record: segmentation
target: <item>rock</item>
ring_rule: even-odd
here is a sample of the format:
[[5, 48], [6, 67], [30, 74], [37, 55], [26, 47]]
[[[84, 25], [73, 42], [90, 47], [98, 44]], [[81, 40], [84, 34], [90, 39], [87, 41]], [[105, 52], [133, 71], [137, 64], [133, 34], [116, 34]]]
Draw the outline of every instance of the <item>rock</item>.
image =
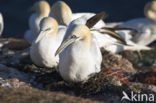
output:
[[132, 63], [133, 63], [134, 67], [139, 71], [141, 72], [145, 71], [143, 72], [150, 71], [156, 71], [155, 66], [156, 68], [156, 54], [155, 56], [156, 51], [156, 47], [153, 47], [153, 49], [148, 51], [141, 51], [139, 55], [138, 52], [134, 51], [124, 51], [120, 53], [123, 57], [127, 59]]
[[149, 93], [147, 94], [151, 93], [154, 93], [156, 96], [156, 85], [144, 84], [145, 83], [135, 82], [131, 82], [128, 87], [133, 91], [137, 93], [142, 93], [140, 92], [145, 93]]
[[31, 46], [30, 45], [29, 42], [23, 39], [17, 38], [0, 38], [0, 44], [1, 46], [0, 47], [3, 48], [7, 48], [11, 50], [22, 50], [27, 48]]
[[105, 51], [107, 50], [102, 49], [102, 51], [101, 49], [103, 57], [102, 66], [104, 66], [106, 68], [112, 68], [120, 70], [124, 72], [131, 73], [135, 73], [136, 72], [133, 66], [133, 64], [126, 59], [119, 55], [118, 54], [114, 54], [110, 52]]
[[5, 66], [5, 65], [0, 64], [0, 86], [3, 87], [16, 87], [29, 86], [30, 85], [30, 81], [32, 77], [31, 76], [24, 73], [20, 72], [17, 70], [13, 68]]
[[[155, 88], [156, 75], [155, 70], [156, 65], [155, 56], [155, 50], [147, 51], [141, 51], [142, 57], [144, 58], [139, 58], [138, 52], [132, 51], [125, 51], [121, 53], [121, 55], [108, 52], [103, 49], [101, 50], [102, 52], [103, 60], [101, 66], [101, 72], [96, 74], [92, 77], [85, 83], [68, 83], [63, 80], [57, 70], [58, 69], [52, 69], [40, 68], [34, 65], [31, 60], [29, 56], [29, 49], [19, 50], [9, 50], [8, 48], [0, 49], [0, 97], [5, 97], [7, 94], [4, 93], [4, 91], [11, 91], [10, 95], [14, 96], [10, 99], [17, 101], [17, 97], [13, 95], [14, 94], [19, 93], [22, 98], [23, 95], [23, 99], [20, 99], [20, 101], [25, 100], [24, 102], [30, 102], [29, 99], [35, 102], [41, 101], [49, 103], [51, 99], [53, 103], [53, 100], [60, 101], [64, 100], [64, 102], [71, 102], [70, 100], [66, 100], [66, 98], [70, 98], [75, 99], [77, 95], [80, 101], [83, 98], [90, 98], [99, 101], [106, 101], [112, 103], [112, 102], [117, 103], [121, 103], [122, 91], [126, 91], [127, 94], [133, 91], [137, 93], [141, 92], [146, 93], [156, 93]], [[0, 98], [0, 101], [4, 101], [4, 102], [8, 103], [7, 99], [4, 99]], [[65, 95], [64, 99], [60, 99], [62, 94]], [[26, 91], [30, 91], [27, 96]], [[53, 95], [53, 93], [58, 94], [60, 95]], [[50, 96], [57, 96], [54, 98]], [[70, 94], [73, 97], [69, 97]], [[43, 97], [45, 98], [40, 98], [40, 96]], [[39, 88], [35, 90], [34, 88]], [[20, 89], [23, 88], [23, 91]], [[38, 90], [38, 89], [42, 89], [43, 90]], [[60, 92], [64, 92], [60, 94]], [[13, 102], [15, 101], [10, 101]]]

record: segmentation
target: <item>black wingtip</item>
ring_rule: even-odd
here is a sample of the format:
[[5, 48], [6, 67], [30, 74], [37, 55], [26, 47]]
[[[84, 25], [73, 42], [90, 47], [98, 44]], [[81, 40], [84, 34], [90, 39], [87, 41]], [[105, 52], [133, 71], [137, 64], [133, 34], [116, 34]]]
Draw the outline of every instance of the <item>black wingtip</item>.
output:
[[106, 12], [102, 11], [104, 12], [101, 12], [99, 13], [87, 20], [86, 24], [88, 28], [92, 28], [98, 21], [105, 19], [108, 15], [107, 16]]
[[133, 36], [137, 34], [138, 33], [139, 33], [136, 29], [132, 28], [122, 27], [102, 27], [102, 29], [105, 29], [110, 30], [115, 32], [118, 31], [123, 31], [124, 30], [129, 31], [129, 34]]

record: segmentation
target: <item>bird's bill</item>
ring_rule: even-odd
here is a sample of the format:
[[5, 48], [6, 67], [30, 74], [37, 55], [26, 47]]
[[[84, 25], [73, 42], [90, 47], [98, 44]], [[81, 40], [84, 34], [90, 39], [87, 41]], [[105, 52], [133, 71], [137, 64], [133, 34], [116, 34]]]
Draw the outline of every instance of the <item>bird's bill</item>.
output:
[[57, 50], [55, 54], [55, 56], [62, 52], [63, 50], [76, 41], [76, 38], [69, 38], [63, 42], [62, 43]]
[[46, 33], [44, 33], [46, 32], [41, 30], [39, 33], [38, 37], [36, 38], [35, 43], [36, 43], [44, 37]]

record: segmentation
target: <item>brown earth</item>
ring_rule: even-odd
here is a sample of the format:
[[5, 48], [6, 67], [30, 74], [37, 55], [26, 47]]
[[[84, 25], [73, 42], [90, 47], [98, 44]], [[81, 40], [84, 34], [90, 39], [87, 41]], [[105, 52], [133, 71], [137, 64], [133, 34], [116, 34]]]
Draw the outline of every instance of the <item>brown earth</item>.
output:
[[[126, 93], [130, 93], [131, 90], [137, 93], [141, 92], [144, 93], [152, 93], [156, 94], [156, 71], [155, 73], [156, 67], [156, 48], [152, 50], [148, 51], [141, 51], [139, 56], [138, 52], [132, 51], [124, 51], [120, 54], [115, 54], [108, 52], [103, 49], [101, 50], [103, 57], [101, 72], [97, 74], [90, 78], [87, 82], [83, 83], [69, 83], [64, 81], [61, 77], [57, 71], [57, 68], [40, 68], [34, 65], [31, 61], [29, 55], [29, 48], [22, 50], [10, 50], [6, 47], [0, 50], [0, 91], [0, 101], [3, 103], [49, 103], [54, 102], [61, 103], [65, 103], [69, 102], [74, 103], [85, 102], [83, 103], [90, 102], [100, 102], [117, 103], [121, 103], [121, 97], [123, 96], [122, 91], [126, 91]], [[125, 101], [127, 103], [129, 102]]]

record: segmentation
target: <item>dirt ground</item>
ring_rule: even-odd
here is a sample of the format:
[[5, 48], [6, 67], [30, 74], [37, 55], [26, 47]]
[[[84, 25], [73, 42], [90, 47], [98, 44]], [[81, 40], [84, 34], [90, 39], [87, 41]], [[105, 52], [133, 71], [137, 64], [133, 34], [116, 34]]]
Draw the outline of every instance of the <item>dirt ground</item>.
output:
[[[8, 103], [9, 100], [12, 103], [22, 103], [20, 102], [27, 103], [51, 103], [55, 102], [59, 103], [60, 102], [66, 103], [70, 102], [75, 103], [83, 102], [81, 103], [91, 102], [96, 103], [100, 102], [113, 103], [121, 103], [121, 99], [123, 95], [122, 92], [125, 91], [129, 94], [132, 90], [136, 93], [148, 93], [146, 94], [152, 93], [156, 94], [156, 48], [154, 45], [152, 50], [148, 51], [142, 51], [139, 53], [135, 51], [124, 51], [119, 54], [114, 54], [102, 49], [101, 50], [103, 57], [101, 72], [92, 77], [85, 83], [69, 83], [64, 81], [61, 77], [57, 71], [58, 68], [53, 68], [49, 69], [45, 68], [40, 68], [34, 65], [31, 60], [29, 56], [29, 47], [30, 46], [26, 45], [27, 49], [17, 50], [18, 48], [11, 48], [10, 49], [8, 45], [0, 50], [0, 85], [1, 89], [0, 90], [0, 101], [4, 101], [1, 103]], [[129, 103], [129, 101], [125, 100], [124, 103]], [[10, 50], [12, 49], [17, 49], [15, 50]]]

